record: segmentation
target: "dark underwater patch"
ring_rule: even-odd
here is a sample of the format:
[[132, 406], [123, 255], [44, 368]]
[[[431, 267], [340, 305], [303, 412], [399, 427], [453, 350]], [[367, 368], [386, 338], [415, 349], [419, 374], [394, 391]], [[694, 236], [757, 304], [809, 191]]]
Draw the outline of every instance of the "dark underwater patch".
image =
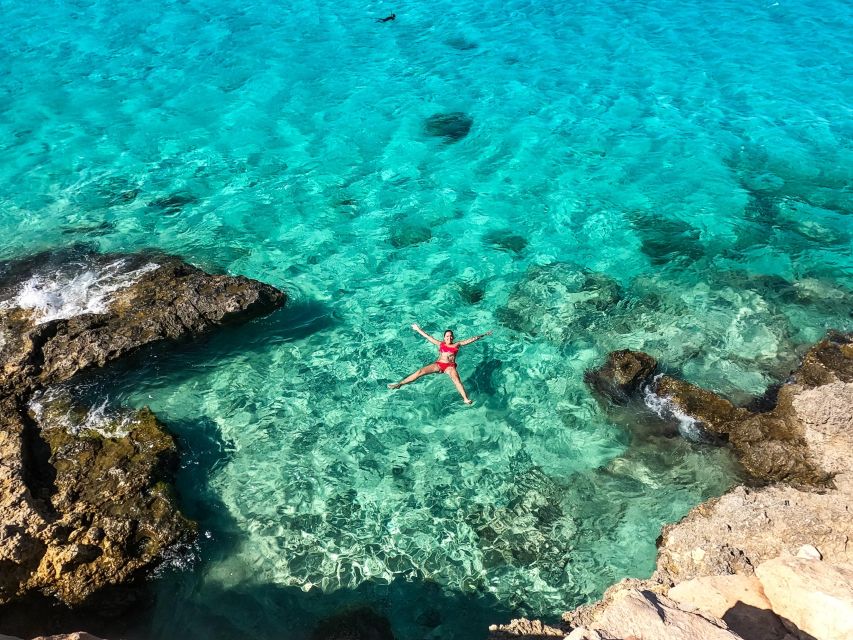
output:
[[199, 199], [191, 194], [185, 193], [176, 193], [150, 201], [148, 204], [149, 209], [155, 210], [164, 215], [174, 215], [180, 212], [185, 206], [197, 203]]
[[461, 36], [451, 37], [444, 42], [449, 46], [460, 51], [470, 51], [479, 48], [479, 44], [469, 40]]
[[640, 250], [650, 258], [651, 263], [657, 267], [676, 261], [694, 262], [701, 259], [705, 254], [705, 249], [700, 240], [700, 231], [687, 222], [645, 212], [638, 212], [631, 215], [632, 226], [640, 238], [641, 244]]
[[509, 230], [496, 230], [486, 235], [484, 239], [489, 244], [500, 250], [519, 255], [524, 251], [528, 244], [527, 239]]
[[435, 114], [426, 119], [424, 123], [424, 129], [427, 135], [435, 137], [441, 137], [448, 144], [457, 142], [467, 136], [473, 124], [473, 119], [464, 112], [451, 112]]
[[428, 226], [419, 226], [405, 225], [395, 228], [391, 233], [389, 240], [390, 244], [396, 248], [402, 248], [430, 241], [432, 237], [432, 233]]

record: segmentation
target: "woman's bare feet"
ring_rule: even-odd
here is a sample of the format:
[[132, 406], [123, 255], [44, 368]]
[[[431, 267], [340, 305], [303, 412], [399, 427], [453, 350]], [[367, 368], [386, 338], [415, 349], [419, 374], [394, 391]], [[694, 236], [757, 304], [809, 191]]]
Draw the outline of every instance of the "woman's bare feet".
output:
[[399, 389], [401, 385], [400, 383], [390, 383], [387, 385], [388, 389]]
[[464, 399], [463, 402], [467, 405], [472, 405], [473, 403], [473, 401], [469, 399]]

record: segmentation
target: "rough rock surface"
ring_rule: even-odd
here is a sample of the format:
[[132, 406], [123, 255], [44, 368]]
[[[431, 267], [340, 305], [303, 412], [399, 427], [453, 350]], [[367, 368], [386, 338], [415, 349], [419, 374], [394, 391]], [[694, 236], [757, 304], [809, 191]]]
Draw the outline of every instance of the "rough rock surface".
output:
[[110, 437], [85, 428], [76, 434], [68, 425], [68, 413], [88, 414], [85, 410], [71, 407], [63, 400], [36, 417], [26, 416], [6, 400], [0, 420], [0, 566], [0, 604], [35, 590], [70, 604], [80, 604], [102, 587], [127, 581], [162, 558], [164, 551], [179, 543], [190, 543], [195, 527], [180, 514], [171, 486], [172, 474], [178, 463], [175, 442], [147, 409], [114, 419], [121, 422], [122, 437]]
[[614, 595], [612, 601], [602, 612], [598, 620], [588, 627], [578, 627], [567, 638], [571, 640], [580, 640], [586, 638], [616, 639], [633, 638], [648, 640], [741, 640], [741, 636], [731, 631], [723, 621], [707, 614], [682, 610], [677, 603], [664, 596], [649, 591], [627, 588]]
[[627, 350], [621, 350], [610, 353], [605, 363], [599, 368], [586, 371], [584, 375], [584, 381], [599, 393], [617, 404], [625, 404], [652, 376], [657, 366], [656, 359], [646, 353]]
[[217, 326], [267, 313], [284, 304], [285, 294], [268, 285], [242, 277], [208, 274], [172, 256], [146, 255], [142, 256], [105, 256], [94, 259], [91, 267], [96, 268], [124, 259], [128, 270], [140, 269], [152, 263], [159, 267], [147, 270], [133, 283], [112, 293], [109, 305], [104, 313], [86, 313], [39, 324], [36, 311], [18, 308], [0, 310], [0, 332], [6, 337], [0, 355], [0, 393], [22, 393], [42, 385], [60, 382], [89, 367], [102, 366], [151, 343], [195, 337]]
[[537, 620], [531, 620], [524, 618], [510, 620], [510, 623], [503, 625], [493, 625], [489, 628], [491, 640], [517, 640], [521, 639], [528, 640], [547, 640], [553, 638], [564, 638], [567, 633], [563, 630], [547, 625]]
[[[802, 460], [808, 460], [819, 476], [831, 478], [831, 484], [818, 491], [782, 483], [755, 489], [739, 486], [723, 496], [696, 507], [679, 523], [664, 527], [660, 542], [656, 578], [664, 582], [672, 583], [704, 575], [751, 574], [758, 564], [782, 554], [796, 554], [801, 546], [809, 544], [818, 548], [824, 559], [833, 562], [853, 562], [853, 468], [850, 463], [853, 455], [853, 378], [850, 367], [853, 363], [853, 350], [847, 338], [836, 334], [819, 343], [806, 354], [803, 366], [794, 373], [793, 381], [779, 390], [787, 430], [797, 434], [796, 450], [805, 452]], [[819, 384], [807, 388], [803, 384]]]
[[764, 591], [775, 612], [784, 619], [791, 630], [805, 633], [819, 640], [853, 639], [853, 564], [832, 564], [820, 561], [786, 557], [780, 557], [761, 564], [756, 570]]
[[192, 540], [195, 526], [181, 515], [172, 491], [171, 474], [177, 464], [176, 444], [148, 410], [110, 414], [75, 406], [70, 397], [44, 388], [48, 384], [66, 381], [81, 370], [104, 365], [152, 342], [192, 337], [224, 323], [268, 312], [284, 303], [284, 295], [271, 287], [243, 278], [209, 275], [171, 256], [86, 256], [85, 269], [128, 269], [135, 277], [107, 289], [103, 304], [90, 312], [45, 317], [43, 309], [16, 308], [9, 293], [16, 280], [31, 278], [40, 260], [22, 261], [18, 266], [0, 265], [0, 456], [0, 605], [37, 591], [71, 605], [81, 604], [105, 587], [130, 581], [160, 562], [169, 549]]

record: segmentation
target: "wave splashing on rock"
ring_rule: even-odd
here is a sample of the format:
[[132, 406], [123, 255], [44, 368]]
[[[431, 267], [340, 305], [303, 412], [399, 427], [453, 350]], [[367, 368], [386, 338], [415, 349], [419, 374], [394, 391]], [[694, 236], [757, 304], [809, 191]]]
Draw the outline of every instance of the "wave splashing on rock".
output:
[[[29, 402], [28, 407], [37, 422], [46, 424], [43, 428], [62, 428], [68, 433], [75, 436], [87, 433], [96, 434], [105, 438], [123, 438], [129, 435], [134, 426], [140, 422], [136, 412], [124, 411], [109, 406], [108, 399], [93, 407], [74, 406], [67, 392], [59, 389], [50, 389], [44, 393], [36, 396]], [[52, 419], [47, 421], [48, 413]]]
[[643, 388], [643, 402], [651, 411], [664, 420], [673, 419], [677, 421], [677, 427], [680, 435], [690, 441], [698, 443], [707, 443], [714, 440], [701, 425], [699, 421], [682, 411], [667, 397], [658, 395], [655, 391], [657, 381], [664, 375], [660, 374], [655, 377], [653, 382]]
[[14, 297], [0, 302], [0, 308], [18, 308], [35, 310], [35, 324], [42, 324], [53, 320], [69, 318], [80, 315], [105, 313], [113, 293], [131, 286], [144, 274], [156, 270], [160, 266], [150, 262], [136, 268], [129, 268], [128, 261], [122, 258], [99, 266], [77, 263], [49, 272], [36, 272], [20, 285]]

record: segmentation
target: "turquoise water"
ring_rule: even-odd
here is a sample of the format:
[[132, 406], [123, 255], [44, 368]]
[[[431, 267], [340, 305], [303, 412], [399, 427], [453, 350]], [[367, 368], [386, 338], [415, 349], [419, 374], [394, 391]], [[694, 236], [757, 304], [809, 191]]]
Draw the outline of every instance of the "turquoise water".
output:
[[[71, 3], [0, 2], [5, 26], [0, 52], [0, 257], [6, 259], [81, 242], [101, 251], [164, 249], [208, 269], [256, 277], [288, 291], [288, 309], [189, 347], [150, 354], [89, 384], [116, 404], [151, 407], [180, 438], [187, 453], [179, 481], [186, 504], [204, 531], [194, 563], [181, 558], [153, 584], [160, 597], [138, 634], [166, 639], [306, 636], [320, 617], [362, 603], [388, 615], [399, 638], [480, 638], [488, 625], [522, 613], [554, 618], [623, 576], [649, 574], [659, 527], [730, 485], [737, 474], [725, 452], [661, 436], [640, 408], [631, 419], [605, 414], [582, 383], [582, 372], [614, 348], [643, 348], [691, 380], [741, 399], [785, 375], [803, 348], [830, 327], [853, 328], [853, 142], [853, 23], [847, 2], [614, 2], [555, 3], [445, 1], [394, 6], [371, 2], [259, 4], [193, 0], [152, 4], [94, 0]], [[447, 377], [433, 376], [392, 394], [384, 385], [433, 360], [436, 350], [408, 329], [415, 320], [435, 334], [450, 326], [460, 337], [494, 329], [494, 336], [462, 350], [458, 369], [476, 405], [464, 408]], [[473, 121], [469, 134], [457, 141], [429, 136], [424, 122], [435, 113], [465, 112]], [[396, 22], [373, 22], [394, 10]]]

